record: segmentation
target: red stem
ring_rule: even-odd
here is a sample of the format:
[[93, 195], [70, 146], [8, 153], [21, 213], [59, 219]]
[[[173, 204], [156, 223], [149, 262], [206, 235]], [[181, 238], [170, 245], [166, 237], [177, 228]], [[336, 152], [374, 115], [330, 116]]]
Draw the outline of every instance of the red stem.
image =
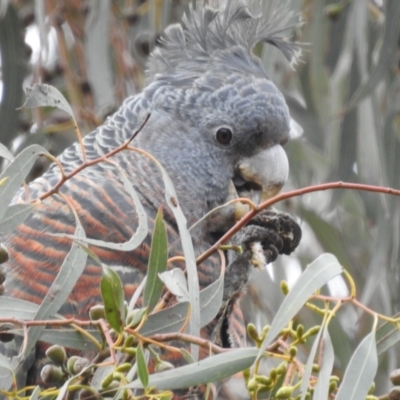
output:
[[353, 183], [344, 182], [338, 181], [340, 182], [333, 182], [315, 185], [287, 192], [278, 195], [258, 205], [255, 209], [250, 211], [227, 232], [212, 246], [196, 259], [198, 265], [218, 250], [219, 246], [227, 241], [256, 215], [261, 211], [281, 201], [291, 198], [314, 192], [332, 189], [348, 189], [366, 191], [389, 194], [400, 196], [400, 190], [384, 187]]

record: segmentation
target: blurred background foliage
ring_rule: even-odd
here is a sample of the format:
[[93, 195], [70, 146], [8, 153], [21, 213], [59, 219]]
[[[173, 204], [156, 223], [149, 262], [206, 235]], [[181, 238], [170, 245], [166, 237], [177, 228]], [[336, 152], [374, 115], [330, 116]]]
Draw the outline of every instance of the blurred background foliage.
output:
[[[271, 78], [285, 94], [293, 117], [305, 132], [286, 146], [292, 170], [285, 190], [338, 180], [400, 188], [400, 0], [288, 0], [289, 6], [304, 23], [293, 31], [293, 39], [304, 43], [302, 59], [293, 69], [272, 46], [256, 47], [255, 51], [260, 55]], [[102, 0], [98, 1], [70, 0], [0, 0], [0, 40], [1, 66], [0, 141], [17, 153], [30, 144], [39, 143], [56, 155], [75, 140], [75, 133], [68, 115], [57, 109], [18, 110], [23, 102], [23, 88], [37, 82], [48, 83], [60, 89], [70, 102], [82, 132], [87, 133], [97, 126], [122, 103], [123, 99], [140, 91], [145, 84], [144, 72], [147, 56], [168, 24], [179, 21], [190, 0]], [[243, 303], [247, 319], [261, 327], [270, 321], [283, 299], [278, 282], [283, 279], [293, 282], [306, 264], [325, 251], [334, 253], [356, 281], [359, 299], [366, 305], [382, 313], [393, 315], [400, 310], [400, 257], [399, 252], [400, 198], [361, 192], [337, 190], [308, 194], [276, 206], [298, 216], [302, 222], [304, 238], [297, 252], [292, 257], [284, 257], [267, 271], [255, 271], [253, 282]], [[355, 346], [371, 327], [371, 318], [347, 306], [330, 327], [335, 349], [337, 374], [344, 370]], [[381, 359], [377, 382], [381, 392], [389, 389], [388, 372], [399, 365], [399, 351], [391, 351]], [[329, 287], [330, 293], [339, 296], [349, 293], [339, 277]], [[40, 159], [31, 174], [31, 179], [41, 174], [48, 166], [48, 160]], [[278, 0], [264, 0], [265, 13], [282, 2]], [[311, 313], [304, 312], [298, 319], [309, 325], [313, 324]]]

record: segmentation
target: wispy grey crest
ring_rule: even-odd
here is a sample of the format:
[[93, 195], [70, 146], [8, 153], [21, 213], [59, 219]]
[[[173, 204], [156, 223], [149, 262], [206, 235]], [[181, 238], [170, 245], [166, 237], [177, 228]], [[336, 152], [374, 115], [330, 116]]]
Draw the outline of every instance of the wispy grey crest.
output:
[[[300, 53], [300, 44], [288, 41], [286, 36], [292, 29], [298, 25], [294, 20], [294, 14], [288, 11], [285, 5], [278, 7], [268, 16], [263, 15], [262, 8], [262, 0], [231, 0], [227, 2], [226, 7], [218, 9], [207, 5], [199, 7], [195, 10], [191, 7], [190, 12], [184, 15], [182, 20], [185, 28], [180, 24], [175, 24], [168, 27], [161, 39], [160, 47], [156, 48], [152, 53], [149, 62], [147, 74], [148, 82], [154, 81], [157, 74], [167, 74], [172, 70], [176, 71], [181, 69], [190, 73], [203, 72], [210, 60], [219, 56], [225, 50], [240, 47], [249, 52], [258, 43], [265, 42], [273, 45], [280, 49], [286, 58], [291, 62], [295, 62]], [[211, 3], [216, 6], [217, 1]]]

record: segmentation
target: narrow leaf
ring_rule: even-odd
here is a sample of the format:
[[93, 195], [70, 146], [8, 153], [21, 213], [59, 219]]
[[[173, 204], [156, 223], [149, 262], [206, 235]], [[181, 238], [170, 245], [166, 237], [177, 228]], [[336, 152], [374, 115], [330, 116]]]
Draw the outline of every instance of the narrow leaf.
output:
[[189, 301], [189, 295], [187, 287], [186, 278], [182, 270], [178, 268], [173, 269], [159, 274], [159, 277], [171, 293], [176, 296], [178, 301], [181, 302]]
[[147, 368], [147, 365], [143, 351], [143, 347], [140, 343], [137, 348], [136, 356], [137, 368], [137, 372], [141, 383], [144, 388], [148, 387], [149, 380], [149, 376]]
[[166, 270], [168, 255], [168, 247], [166, 226], [163, 220], [162, 208], [160, 207], [156, 216], [148, 264], [148, 270], [146, 284], [144, 290], [143, 303], [146, 308], [147, 306], [150, 313], [157, 303], [162, 292], [163, 285], [158, 275]]
[[121, 333], [124, 327], [125, 320], [125, 316], [124, 293], [120, 277], [117, 273], [106, 265], [102, 264], [103, 270], [103, 274], [101, 282], [101, 294], [104, 302], [106, 318], [111, 327], [117, 332]]
[[0, 390], [9, 390], [12, 384], [14, 372], [11, 364], [9, 359], [2, 354], [0, 352]]
[[[143, 336], [151, 336], [157, 334], [179, 332], [187, 321], [187, 316], [189, 309], [187, 301], [167, 308], [148, 317], [146, 322], [140, 331]], [[214, 282], [200, 292], [200, 312], [201, 326], [203, 327], [213, 320], [219, 311], [222, 302], [223, 290], [223, 275], [222, 273], [218, 280]]]
[[138, 247], [145, 239], [148, 233], [148, 222], [146, 213], [136, 192], [126, 175], [121, 168], [118, 168], [125, 188], [132, 198], [135, 206], [135, 210], [138, 217], [138, 226], [136, 231], [129, 241], [122, 243], [114, 243], [96, 239], [86, 238], [80, 238], [73, 235], [57, 234], [53, 234], [56, 236], [60, 236], [67, 237], [74, 240], [79, 240], [79, 242], [91, 245], [120, 251], [131, 251]]
[[377, 371], [378, 362], [375, 338], [375, 330], [365, 337], [355, 351], [348, 365], [342, 382], [336, 396], [336, 400], [354, 400], [365, 399], [367, 395]]
[[322, 355], [320, 369], [317, 383], [314, 389], [313, 399], [316, 400], [324, 399], [328, 399], [329, 393], [329, 387], [330, 379], [332, 372], [334, 361], [335, 356], [331, 340], [328, 329], [328, 326], [325, 326], [323, 331], [322, 346]]
[[35, 204], [15, 204], [6, 208], [5, 214], [4, 215], [0, 222], [0, 231], [3, 235], [10, 233], [22, 223], [30, 214], [35, 206]]
[[308, 358], [305, 369], [302, 379], [302, 381], [300, 389], [301, 396], [301, 400], [304, 400], [307, 394], [307, 392], [308, 386], [312, 371], [312, 367], [314, 362], [315, 356], [320, 343], [320, 339], [323, 331], [323, 328], [321, 327], [315, 339], [309, 355]]
[[[254, 348], [247, 348], [245, 349], [239, 349], [228, 352], [207, 358], [197, 362], [188, 365], [163, 372], [150, 375], [149, 378], [148, 387], [155, 387], [159, 390], [173, 390], [191, 387], [211, 382], [217, 382], [233, 375], [238, 372], [250, 367], [254, 362], [258, 353], [258, 349]], [[126, 386], [128, 388], [144, 388], [140, 380], [136, 380]]]
[[85, 38], [84, 43], [85, 49], [84, 53], [86, 62], [87, 74], [90, 86], [93, 91], [93, 96], [96, 106], [96, 110], [102, 113], [106, 112], [115, 107], [114, 74], [112, 59], [110, 56], [110, 37], [109, 32], [112, 13], [111, 4], [111, 0], [94, 2], [90, 8], [86, 18], [85, 29]]
[[37, 304], [33, 303], [23, 300], [15, 298], [4, 296], [0, 296], [0, 314], [2, 318], [14, 318], [22, 320], [33, 320], [34, 317], [39, 307]]
[[[45, 343], [52, 344], [59, 344], [61, 343], [64, 347], [77, 350], [88, 351], [94, 351], [98, 350], [97, 348], [91, 340], [80, 332], [70, 329], [47, 329], [41, 334], [40, 341]], [[98, 330], [87, 330], [88, 333], [101, 343], [102, 337]], [[22, 329], [16, 329], [9, 332], [17, 335], [21, 336], [25, 335]]]
[[42, 388], [40, 386], [36, 386], [29, 398], [29, 400], [37, 400], [39, 399]]
[[[314, 211], [312, 211], [304, 207], [299, 212], [318, 238], [319, 241], [322, 245], [326, 252], [334, 254], [342, 265], [351, 265], [351, 260], [344, 249], [343, 243], [343, 239], [339, 230], [333, 224], [329, 223]], [[314, 157], [308, 154], [302, 156], [308, 159]]]
[[68, 102], [59, 90], [53, 86], [46, 84], [41, 84], [39, 83], [27, 88], [26, 89], [26, 100], [22, 107], [23, 108], [30, 108], [41, 107], [45, 106], [56, 107], [64, 111], [75, 121], [72, 109]]
[[140, 330], [140, 334], [144, 336], [152, 336], [156, 334], [167, 333], [179, 332], [182, 328], [186, 322], [189, 309], [189, 302], [179, 303], [171, 307], [167, 308], [149, 316], [148, 316], [147, 320], [144, 325]]
[[270, 398], [276, 400], [276, 395], [279, 389], [283, 386], [285, 380], [285, 376], [283, 373], [277, 380], [273, 387], [273, 388], [271, 392]]
[[[36, 160], [39, 155], [45, 155], [49, 154], [44, 148], [38, 145], [32, 145], [23, 150], [10, 164], [0, 176], [0, 182], [5, 178], [9, 178], [0, 186], [0, 204], [7, 205], [10, 203], [18, 189], [19, 189]], [[7, 209], [6, 207], [0, 207], [0, 220], [4, 216]]]
[[89, 371], [93, 370], [93, 365], [90, 365], [82, 369], [82, 371], [78, 374], [68, 379], [60, 389], [57, 396], [56, 400], [64, 400], [69, 386], [78, 381], [82, 381], [80, 377], [83, 375], [83, 376]]
[[12, 153], [8, 150], [8, 148], [1, 143], [0, 144], [0, 157], [2, 157], [8, 160], [9, 161], [13, 161], [14, 157]]
[[[73, 289], [77, 281], [82, 274], [86, 265], [87, 255], [77, 243], [73, 242], [70, 252], [67, 255], [58, 273], [56, 278], [49, 289], [34, 318], [34, 320], [43, 320], [53, 317], [55, 314], [65, 302]], [[45, 328], [42, 325], [37, 327], [31, 327], [28, 332], [28, 343], [25, 349], [25, 354], [28, 354], [42, 334]], [[76, 216], [77, 228], [76, 226], [75, 234], [79, 237], [84, 237], [85, 233], [79, 221]]]
[[[161, 173], [165, 187], [165, 198], [168, 205], [173, 213], [177, 223], [184, 255], [188, 279], [189, 299], [191, 306], [190, 324], [189, 329], [191, 335], [196, 337], [200, 336], [200, 294], [196, 260], [194, 249], [190, 234], [187, 225], [186, 219], [179, 204], [177, 195], [172, 183], [166, 171], [159, 162], [150, 155], [148, 155], [150, 159], [152, 159]], [[198, 358], [199, 350], [198, 346], [191, 344], [191, 350], [192, 356], [196, 361]]]
[[143, 291], [147, 280], [147, 276], [145, 276], [142, 280], [138, 287], [136, 289], [131, 298], [129, 302], [128, 308], [128, 312], [132, 311], [135, 308], [136, 304], [140, 297]]
[[223, 298], [224, 282], [224, 271], [222, 268], [220, 277], [215, 281], [200, 292], [200, 323], [201, 327], [204, 327], [214, 319], [220, 310], [222, 303]]
[[4, 17], [7, 12], [7, 11], [9, 4], [9, 0], [4, 0], [0, 2], [0, 19], [4, 18]]
[[[386, 321], [377, 329], [376, 333], [377, 351], [378, 355], [380, 355], [386, 351], [400, 341], [400, 332], [395, 324], [390, 322]], [[393, 318], [397, 318], [400, 314], [396, 314]]]
[[102, 267], [103, 271], [100, 287], [101, 295], [103, 300], [106, 319], [113, 329], [120, 333], [121, 333], [125, 325], [126, 313], [123, 285], [119, 276], [113, 269], [102, 263], [99, 257], [90, 249], [81, 243], [80, 245], [83, 251], [97, 263]]
[[386, 24], [379, 59], [376, 63], [372, 71], [368, 76], [368, 79], [359, 87], [345, 106], [347, 112], [355, 105], [359, 103], [374, 90], [377, 85], [381, 82], [388, 70], [388, 67], [395, 65], [396, 59], [396, 54], [393, 50], [397, 46], [400, 29], [398, 22], [400, 18], [400, 3], [397, 1], [387, 1], [387, 10], [386, 12], [389, 17], [385, 19]]
[[13, 370], [10, 361], [4, 355], [0, 353], [0, 368], [6, 369], [7, 370], [12, 373], [13, 373]]
[[298, 312], [312, 295], [314, 293], [331, 279], [342, 272], [342, 268], [333, 254], [326, 253], [319, 257], [312, 263], [308, 267], [302, 274], [294, 286], [285, 298], [276, 315], [272, 323], [269, 331], [260, 348], [259, 357], [261, 357], [265, 349]]

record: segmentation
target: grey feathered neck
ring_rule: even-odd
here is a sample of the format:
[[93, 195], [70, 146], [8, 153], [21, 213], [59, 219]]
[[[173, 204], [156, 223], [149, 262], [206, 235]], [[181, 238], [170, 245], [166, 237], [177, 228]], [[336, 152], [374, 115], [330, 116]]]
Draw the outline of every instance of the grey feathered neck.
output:
[[154, 80], [157, 74], [167, 75], [173, 71], [181, 70], [195, 72], [203, 72], [209, 62], [225, 50], [240, 47], [250, 53], [252, 49], [257, 43], [264, 42], [274, 45], [281, 50], [284, 55], [290, 62], [295, 62], [300, 53], [300, 48], [298, 44], [286, 41], [285, 34], [297, 25], [293, 20], [293, 13], [289, 12], [286, 7], [280, 7], [270, 14], [267, 18], [262, 15], [262, 0], [229, 0], [225, 8], [219, 10], [209, 6], [199, 7], [196, 11], [191, 7], [188, 14], [183, 15], [184, 29], [181, 24], [175, 24], [168, 27], [161, 40], [161, 45], [152, 52], [148, 65], [147, 78], [149, 83]]

